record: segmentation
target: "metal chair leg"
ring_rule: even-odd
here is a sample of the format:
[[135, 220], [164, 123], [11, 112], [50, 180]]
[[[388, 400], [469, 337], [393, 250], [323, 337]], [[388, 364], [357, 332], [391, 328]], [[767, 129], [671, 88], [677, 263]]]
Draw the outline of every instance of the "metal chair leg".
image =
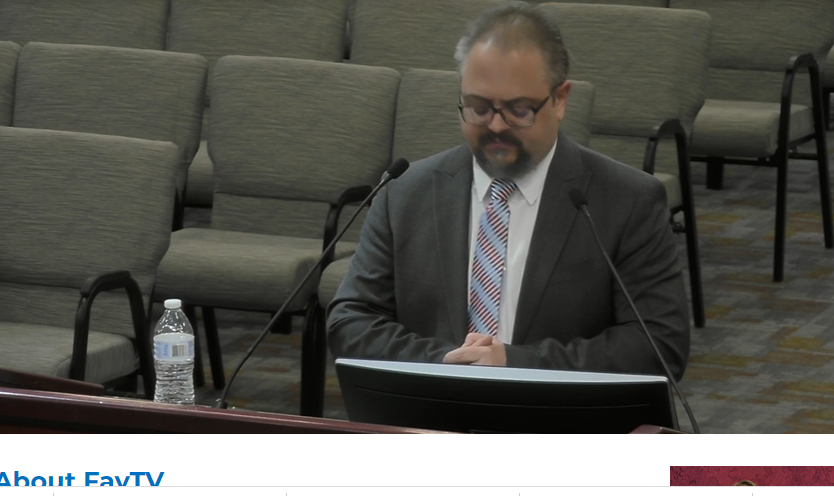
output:
[[207, 346], [209, 355], [212, 378], [214, 389], [219, 390], [225, 388], [225, 377], [222, 358], [222, 354], [216, 320], [213, 307], [203, 306], [202, 311]]
[[[145, 321], [145, 334], [147, 341], [144, 351], [145, 355], [145, 359], [140, 358], [140, 364], [147, 363], [147, 365], [141, 366], [144, 394], [146, 399], [153, 400], [155, 392], [155, 385], [156, 381], [155, 374], [155, 364], [153, 346], [153, 334], [155, 325], [152, 321], [154, 302], [154, 293], [153, 289], [149, 298]], [[142, 347], [137, 347], [140, 354], [143, 353]]]
[[198, 321], [197, 319], [194, 305], [183, 305], [183, 310], [190, 322], [194, 330], [195, 346], [195, 357], [193, 377], [194, 387], [199, 388], [205, 386], [204, 372], [198, 326]]
[[723, 189], [724, 161], [723, 157], [707, 157], [706, 162], [706, 167], [707, 171], [706, 178], [706, 188], [712, 190], [719, 190]]
[[301, 400], [300, 410], [301, 415], [319, 417], [323, 416], [325, 377], [326, 379], [326, 363], [327, 353], [324, 315], [324, 311], [318, 303], [317, 297], [313, 297], [308, 304], [308, 309], [305, 319], [302, 341]]
[[830, 93], [824, 97], [823, 104], [824, 116], [819, 115], [819, 111], [815, 111], [815, 134], [816, 150], [818, 165], [818, 175], [825, 247], [830, 248], [834, 247], [834, 231], [832, 228], [832, 210], [830, 188], [830, 184], [826, 130], [828, 124], [827, 120], [829, 114], [828, 103], [830, 100]]
[[705, 314], [702, 285], [699, 249], [697, 233], [697, 226], [691, 177], [689, 157], [685, 135], [682, 130], [676, 134], [676, 144], [679, 168], [679, 176], [682, 198], [682, 208], [684, 216], [691, 298], [694, 325], [698, 328], [703, 328], [705, 324]]
[[688, 204], [684, 203], [684, 213], [686, 225], [686, 230], [685, 234], [686, 238], [687, 251], [693, 319], [696, 328], [703, 328], [705, 325], [705, 312], [702, 285], [699, 251], [697, 236], [694, 220], [695, 215], [691, 203]]
[[834, 238], [832, 228], [828, 165], [824, 123], [821, 81], [819, 66], [811, 53], [790, 57], [783, 82], [780, 109], [777, 152], [772, 158], [777, 168], [777, 202], [773, 281], [778, 282], [783, 281], [785, 255], [787, 174], [789, 147], [790, 109], [794, 79], [797, 72], [806, 69], [809, 73], [811, 86], [812, 108], [814, 123], [814, 137], [816, 142], [822, 205], [823, 227], [826, 247], [834, 247]]
[[[691, 290], [692, 315], [695, 326], [701, 329], [705, 324], [705, 315], [701, 275], [700, 260], [697, 233], [697, 226], [691, 177], [690, 160], [686, 133], [678, 120], [674, 125], [670, 123], [668, 129], [673, 131], [676, 143], [679, 178], [681, 190], [682, 209], [684, 215], [688, 262]], [[718, 160], [723, 168], [723, 159], [712, 158], [713, 161]]]
[[276, 322], [271, 330], [272, 333], [276, 333], [286, 335], [290, 335], [292, 332], [292, 321], [293, 313], [287, 312]]
[[777, 185], [774, 251], [773, 278], [773, 282], [781, 282], [784, 277], [785, 249], [786, 235], [786, 207], [787, 185], [787, 166], [788, 160], [786, 147], [780, 147], [773, 159], [776, 164], [777, 170]]

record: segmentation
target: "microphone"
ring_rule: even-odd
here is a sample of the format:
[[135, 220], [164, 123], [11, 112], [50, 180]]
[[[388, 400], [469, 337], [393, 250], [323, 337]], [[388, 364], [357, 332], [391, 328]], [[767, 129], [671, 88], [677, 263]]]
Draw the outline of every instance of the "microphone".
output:
[[282, 305], [269, 322], [232, 373], [220, 397], [215, 404], [215, 408], [226, 409], [228, 405], [226, 398], [234, 380], [243, 366], [263, 340], [280, 317], [284, 314], [287, 307], [294, 299], [312, 276], [318, 269], [322, 263], [355, 220], [360, 212], [366, 207], [380, 190], [391, 181], [398, 178], [408, 169], [410, 164], [406, 159], [401, 157], [392, 163], [385, 172], [377, 185], [361, 203], [345, 225], [323, 251], [319, 258], [293, 290]]
[[700, 434], [699, 428], [687, 400], [681, 392], [667, 364], [647, 328], [633, 301], [610, 258], [603, 246], [599, 237], [591, 216], [587, 208], [587, 200], [583, 192], [576, 188], [572, 188], [568, 193], [569, 197], [575, 208], [581, 212], [587, 220], [592, 232], [597, 245], [628, 302], [641, 327], [661, 364], [669, 381], [684, 407], [695, 433]]
[[399, 178], [410, 166], [409, 162], [405, 158], [401, 157], [393, 162], [384, 173], [380, 183], [368, 198], [372, 198], [379, 189], [392, 180]]

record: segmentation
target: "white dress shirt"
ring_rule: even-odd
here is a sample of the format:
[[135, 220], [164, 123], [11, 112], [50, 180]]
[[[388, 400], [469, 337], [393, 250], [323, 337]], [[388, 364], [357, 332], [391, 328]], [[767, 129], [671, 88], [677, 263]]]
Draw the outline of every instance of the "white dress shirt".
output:
[[[542, 161], [526, 175], [516, 180], [517, 189], [508, 200], [510, 212], [509, 229], [504, 273], [502, 277], [497, 338], [504, 343], [511, 343], [518, 301], [526, 262], [544, 184], [556, 147], [556, 142]], [[471, 193], [471, 215], [470, 219], [468, 296], [471, 288], [472, 267], [481, 217], [490, 201], [488, 194], [492, 178], [485, 173], [473, 157], [473, 183]]]

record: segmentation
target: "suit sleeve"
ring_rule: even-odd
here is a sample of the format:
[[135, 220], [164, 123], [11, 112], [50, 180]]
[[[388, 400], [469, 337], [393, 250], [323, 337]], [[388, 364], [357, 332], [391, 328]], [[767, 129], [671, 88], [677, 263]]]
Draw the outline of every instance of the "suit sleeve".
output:
[[[664, 186], [658, 181], [652, 181], [637, 197], [612, 260], [655, 342], [676, 379], [681, 379], [685, 370], [690, 344], [688, 308], [682, 273], [678, 264], [678, 250], [668, 221], [669, 215]], [[537, 343], [506, 346], [508, 366], [516, 367], [659, 374], [664, 374], [662, 367], [623, 294], [612, 277], [614, 292], [614, 303], [615, 324], [589, 339], [577, 338], [565, 344], [549, 337]]]
[[441, 339], [421, 336], [410, 331], [396, 321], [396, 300], [395, 295], [393, 235], [388, 214], [388, 186], [380, 192], [372, 204], [362, 229], [358, 248], [351, 261], [349, 272], [340, 286], [334, 299], [329, 306], [327, 323], [329, 347], [335, 356], [342, 357], [421, 362], [441, 362], [445, 354], [458, 347]]

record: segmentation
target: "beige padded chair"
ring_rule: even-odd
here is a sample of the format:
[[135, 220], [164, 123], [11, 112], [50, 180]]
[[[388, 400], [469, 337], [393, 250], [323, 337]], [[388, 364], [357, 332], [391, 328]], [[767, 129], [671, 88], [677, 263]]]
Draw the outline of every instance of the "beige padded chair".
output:
[[350, 63], [389, 67], [402, 72], [410, 68], [418, 68], [442, 70], [457, 70], [454, 55], [456, 44], [465, 31], [466, 25], [487, 9], [500, 4], [503, 0], [422, 0], [418, 2], [411, 0], [356, 0], [353, 28]]
[[[406, 72], [401, 83], [398, 98], [392, 157], [403, 157], [413, 162], [430, 156], [463, 143], [458, 107], [460, 92], [460, 79], [457, 72], [417, 69], [411, 69]], [[591, 119], [594, 103], [594, 86], [587, 82], [572, 80], [573, 88], [568, 99], [568, 107], [561, 128], [580, 144], [587, 145], [590, 137]], [[328, 306], [346, 273], [351, 259], [333, 261], [323, 273], [319, 286], [319, 301], [324, 309]]]
[[17, 65], [20, 49], [18, 45], [12, 42], [4, 42], [0, 41], [0, 126], [10, 126], [12, 121], [12, 112], [14, 103], [15, 83]]
[[668, 203], [673, 216], [679, 212], [683, 214], [684, 225], [669, 219], [675, 232], [685, 232], [694, 323], [698, 328], [705, 324], [695, 213], [690, 175], [687, 143], [694, 119], [704, 100], [710, 42], [710, 17], [701, 12], [626, 6], [547, 3], [539, 6], [559, 25], [566, 46], [571, 56], [571, 77], [591, 82], [596, 89], [590, 148], [632, 166], [653, 174], [666, 185]]
[[33, 41], [67, 44], [83, 44], [158, 50], [165, 50], [165, 45], [169, 0], [136, 0], [124, 1], [102, 0], [0, 0], [0, 40], [12, 41], [20, 45]]
[[135, 391], [136, 372], [141, 369], [145, 394], [152, 394], [154, 385], [149, 340], [144, 334], [144, 307], [152, 288], [156, 268], [169, 244], [178, 149], [171, 143], [119, 137], [57, 131], [0, 127], [0, 268], [0, 368], [91, 382]]
[[[196, 53], [207, 57], [211, 71], [219, 58], [226, 55], [272, 56], [338, 62], [342, 61], [344, 52], [347, 0], [287, 0], [275, 1], [253, 0], [171, 0], [168, 46], [168, 51]], [[207, 147], [209, 115], [206, 108], [201, 145], [188, 173], [187, 204], [191, 206], [211, 206], [213, 190], [213, 170]]]
[[[177, 177], [178, 192], [184, 189], [187, 168], [193, 158], [199, 144], [207, 66], [204, 58], [198, 55], [134, 49], [79, 45], [66, 45], [31, 42], [21, 49], [17, 70], [13, 126], [94, 133], [174, 142], [181, 151]], [[177, 226], [181, 223], [179, 208]]]
[[[202, 306], [215, 388], [223, 387], [224, 379], [213, 307], [269, 312], [275, 312], [310, 268], [335, 233], [337, 215], [342, 208], [339, 197], [348, 187], [376, 184], [389, 163], [399, 74], [391, 69], [282, 58], [227, 56], [219, 60], [213, 74], [210, 151], [215, 167], [214, 203], [210, 229], [188, 228], [173, 234], [172, 244], [159, 269], [155, 301], [177, 296], [188, 305]], [[322, 326], [316, 324], [322, 314], [314, 298], [318, 277], [314, 277], [288, 308], [291, 313], [307, 315], [302, 354], [302, 415], [322, 415], [326, 348]], [[336, 250], [336, 259], [352, 254], [357, 234], [351, 232], [347, 241]], [[360, 201], [371, 189], [361, 187], [353, 197], [344, 196], [341, 200]]]
[[[711, 53], [707, 99], [695, 121], [690, 152], [695, 160], [707, 162], [707, 188], [721, 189], [724, 164], [764, 165], [777, 168], [773, 281], [780, 281], [784, 278], [786, 222], [787, 170], [789, 157], [818, 161], [825, 247], [834, 248], [828, 170], [828, 153], [826, 149], [818, 61], [822, 62], [834, 42], [834, 3], [830, 0], [769, 0], [752, 9], [748, 0], [670, 0], [671, 9], [698, 9], [706, 12], [713, 18], [713, 40]], [[816, 141], [816, 153], [796, 153], [796, 147], [810, 140]], [[796, 74], [809, 71], [812, 75], [810, 85], [804, 73], [794, 80]]]

